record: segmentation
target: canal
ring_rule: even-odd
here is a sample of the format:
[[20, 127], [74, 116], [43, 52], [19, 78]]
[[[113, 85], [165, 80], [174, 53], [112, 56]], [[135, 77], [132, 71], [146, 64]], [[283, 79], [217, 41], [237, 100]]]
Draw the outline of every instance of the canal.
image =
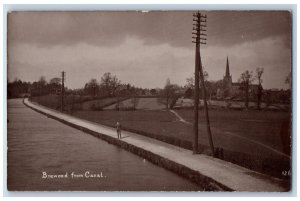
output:
[[90, 135], [49, 118], [30, 109], [25, 106], [19, 98], [12, 100], [8, 100], [8, 124], [7, 143], [8, 147], [7, 156], [7, 184], [8, 190], [17, 191], [55, 191], [59, 190], [68, 191], [72, 190], [79, 191], [202, 191], [203, 189], [190, 181], [162, 168], [155, 165], [142, 158]]

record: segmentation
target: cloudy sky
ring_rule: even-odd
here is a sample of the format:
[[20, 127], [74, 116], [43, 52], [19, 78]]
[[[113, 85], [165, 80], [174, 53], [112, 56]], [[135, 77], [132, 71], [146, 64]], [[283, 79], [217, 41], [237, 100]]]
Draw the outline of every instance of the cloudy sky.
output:
[[[99, 80], [105, 72], [110, 72], [116, 75], [124, 83], [130, 83], [136, 86], [150, 88], [163, 87], [168, 77], [174, 83], [184, 86], [187, 77], [193, 76], [194, 66], [195, 47], [192, 41], [192, 12], [151, 12], [145, 13], [132, 11], [128, 12], [13, 12], [8, 15], [8, 79], [13, 80], [17, 78], [27, 81], [33, 81], [38, 80], [40, 76], [45, 76], [47, 80], [59, 76], [62, 70], [66, 71], [66, 86], [70, 88], [80, 88], [93, 77]], [[238, 80], [240, 74], [246, 70], [251, 70], [255, 72], [256, 67], [263, 67], [265, 71], [263, 77], [263, 88], [288, 88], [284, 81], [291, 68], [291, 21], [289, 12], [279, 11], [274, 12], [264, 11], [210, 11], [206, 13], [208, 18], [207, 37], [207, 45], [201, 47], [201, 56], [204, 68], [209, 73], [209, 80], [221, 80], [225, 73], [226, 57], [229, 56], [230, 69], [234, 83]]]

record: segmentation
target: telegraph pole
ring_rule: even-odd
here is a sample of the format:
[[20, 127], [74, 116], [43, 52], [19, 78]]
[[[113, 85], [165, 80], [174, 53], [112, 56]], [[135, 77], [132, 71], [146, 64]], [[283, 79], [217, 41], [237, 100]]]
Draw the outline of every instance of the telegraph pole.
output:
[[61, 93], [61, 112], [65, 111], [64, 110], [64, 107], [63, 109], [64, 105], [64, 89], [65, 75], [66, 74], [63, 70], [62, 73], [62, 78]]
[[197, 23], [192, 25], [194, 25], [193, 30], [197, 32], [193, 32], [192, 34], [196, 35], [192, 37], [195, 40], [191, 42], [196, 43], [195, 52], [195, 79], [194, 102], [194, 116], [193, 135], [194, 133], [193, 140], [193, 154], [197, 154], [198, 152], [198, 116], [199, 96], [199, 70], [200, 52], [200, 13], [198, 12], [193, 14], [194, 18], [193, 21], [195, 21]]
[[195, 154], [197, 153], [198, 145], [198, 117], [199, 95], [199, 73], [200, 75], [200, 79], [202, 87], [202, 92], [203, 96], [204, 106], [206, 120], [207, 132], [209, 140], [211, 151], [213, 156], [215, 156], [213, 142], [210, 127], [210, 123], [209, 119], [207, 102], [206, 97], [206, 92], [204, 78], [203, 70], [202, 65], [200, 53], [200, 44], [206, 45], [206, 38], [207, 34], [204, 33], [208, 30], [204, 29], [206, 28], [207, 16], [203, 15], [199, 12], [197, 12], [193, 14], [194, 18], [193, 21], [197, 23], [192, 25], [194, 25], [193, 30], [197, 32], [192, 33], [196, 36], [191, 37], [195, 40], [192, 42], [196, 44], [195, 59], [195, 89], [194, 110], [194, 134], [193, 153]]

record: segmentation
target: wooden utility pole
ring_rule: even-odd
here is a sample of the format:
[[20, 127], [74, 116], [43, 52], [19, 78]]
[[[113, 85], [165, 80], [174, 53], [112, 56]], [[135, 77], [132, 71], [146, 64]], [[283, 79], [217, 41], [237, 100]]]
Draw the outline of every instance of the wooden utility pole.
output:
[[210, 128], [210, 123], [209, 119], [207, 102], [205, 84], [203, 71], [200, 53], [200, 44], [206, 44], [206, 28], [205, 30], [207, 20], [207, 16], [203, 15], [199, 12], [193, 14], [194, 18], [193, 21], [197, 22], [195, 23], [193, 29], [195, 32], [192, 33], [196, 36], [193, 36], [194, 41], [192, 42], [196, 44], [195, 59], [195, 89], [194, 110], [194, 134], [193, 153], [195, 154], [197, 153], [198, 145], [198, 117], [199, 95], [199, 73], [200, 75], [200, 79], [202, 88], [202, 92], [204, 104], [204, 108], [206, 120], [207, 132], [211, 149], [212, 155], [215, 156], [213, 143], [212, 136]]
[[198, 152], [198, 116], [199, 96], [199, 71], [200, 51], [200, 38], [199, 40], [200, 34], [200, 13], [198, 12], [192, 15], [194, 16], [193, 22], [194, 21], [197, 23], [192, 25], [194, 25], [193, 30], [197, 32], [193, 32], [193, 34], [196, 36], [191, 37], [196, 40], [192, 41], [192, 42], [196, 44], [195, 51], [195, 79], [194, 102], [194, 114], [193, 137], [193, 154], [197, 154]]
[[62, 78], [61, 93], [61, 112], [65, 111], [64, 110], [64, 87], [65, 77], [65, 73], [63, 70], [62, 74]]

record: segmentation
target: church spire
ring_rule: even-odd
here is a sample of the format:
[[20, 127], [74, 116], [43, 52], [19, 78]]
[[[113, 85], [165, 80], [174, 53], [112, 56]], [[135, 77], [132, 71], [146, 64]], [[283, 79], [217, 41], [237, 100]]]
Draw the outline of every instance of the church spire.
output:
[[230, 77], [229, 65], [228, 56], [227, 57], [226, 70], [225, 78], [226, 77]]

